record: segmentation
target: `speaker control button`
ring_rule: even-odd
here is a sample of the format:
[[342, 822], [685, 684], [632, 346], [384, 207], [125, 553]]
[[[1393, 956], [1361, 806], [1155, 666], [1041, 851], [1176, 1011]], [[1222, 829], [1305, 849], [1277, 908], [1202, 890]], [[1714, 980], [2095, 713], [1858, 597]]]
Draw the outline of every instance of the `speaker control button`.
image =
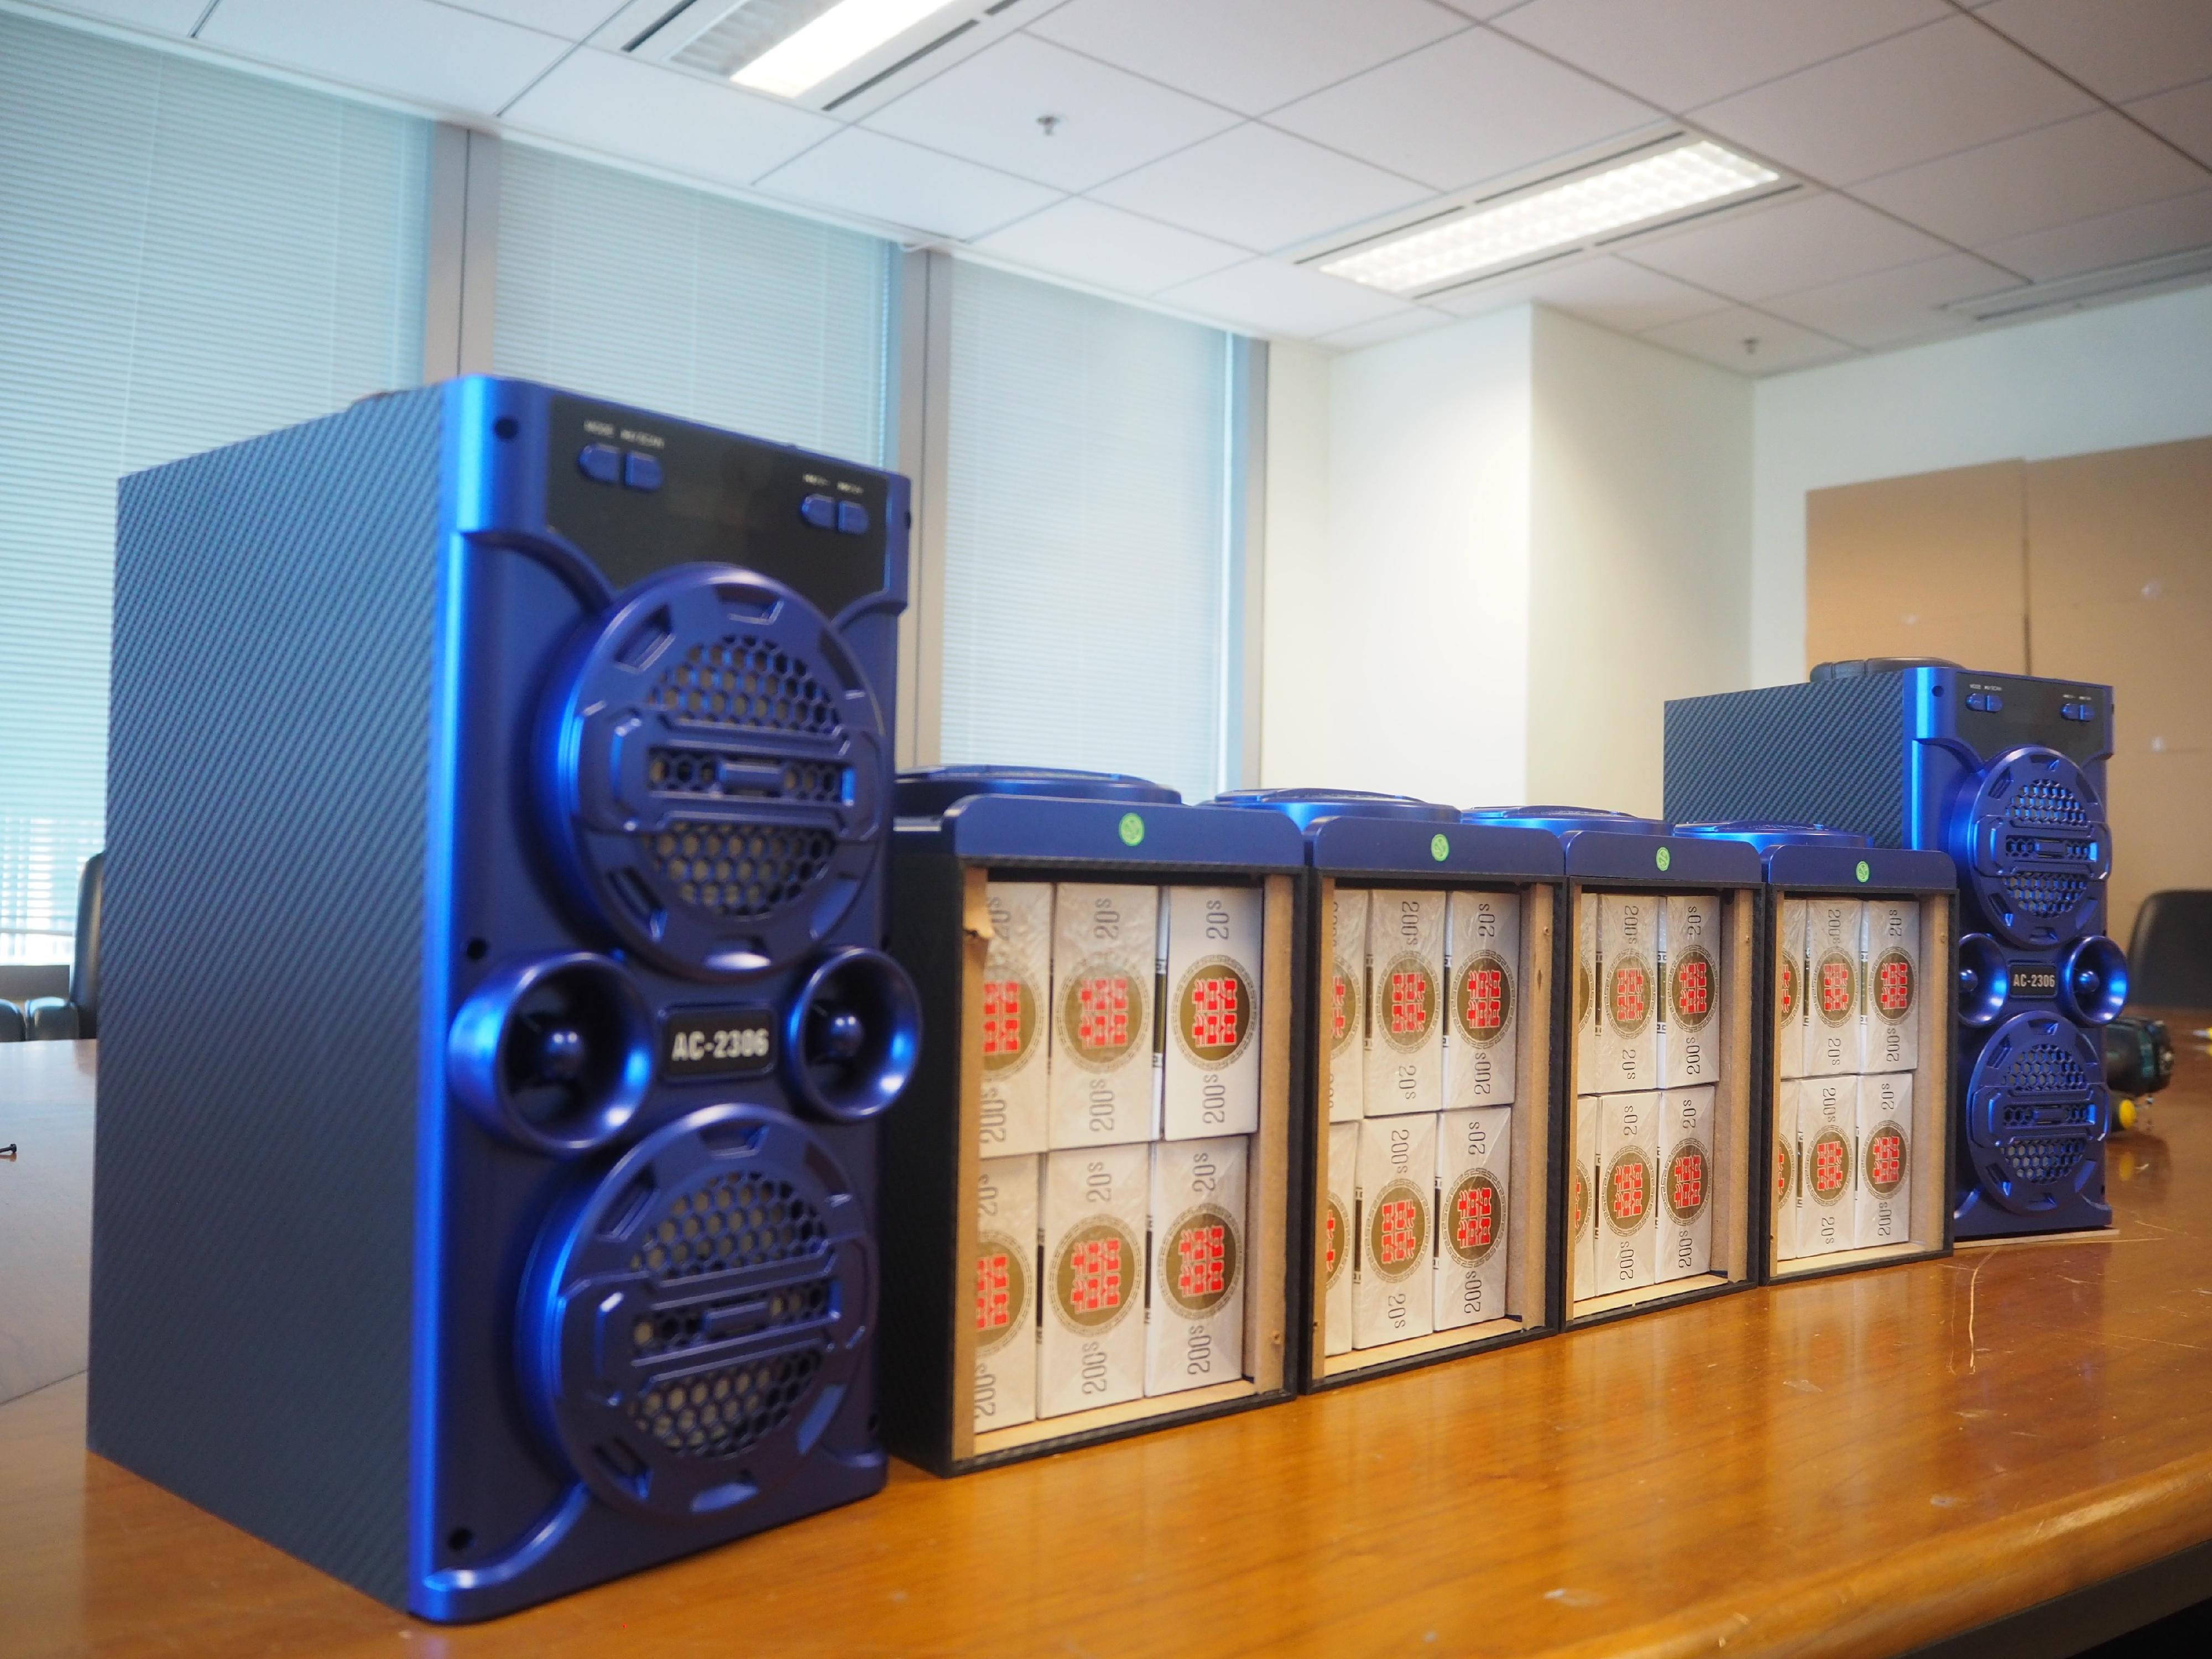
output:
[[579, 469], [587, 477], [599, 483], [612, 484], [620, 481], [623, 461], [622, 452], [615, 446], [601, 443], [586, 445], [578, 456]]
[[829, 495], [811, 494], [803, 498], [799, 505], [799, 515], [808, 524], [822, 530], [834, 530], [837, 525], [837, 504]]
[[870, 526], [870, 515], [865, 505], [858, 501], [842, 501], [836, 506], [836, 528], [841, 533], [848, 535], [861, 535], [866, 532]]
[[623, 481], [629, 488], [642, 491], [659, 490], [663, 482], [663, 465], [656, 456], [634, 450], [626, 454], [623, 460]]

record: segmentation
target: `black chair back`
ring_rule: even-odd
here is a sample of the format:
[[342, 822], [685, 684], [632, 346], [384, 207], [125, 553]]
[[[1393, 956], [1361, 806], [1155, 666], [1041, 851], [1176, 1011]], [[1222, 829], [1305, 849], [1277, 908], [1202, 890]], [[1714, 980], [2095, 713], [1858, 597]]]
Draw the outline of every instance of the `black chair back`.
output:
[[2212, 1008], [2212, 890], [2170, 890], [2150, 894], [2138, 911], [2128, 953], [2130, 970], [2130, 1005], [2152, 1007]]
[[68, 1000], [77, 1010], [77, 1034], [87, 1040], [98, 1036], [100, 920], [104, 884], [105, 850], [90, 855], [81, 875], [75, 939], [75, 957], [70, 974]]

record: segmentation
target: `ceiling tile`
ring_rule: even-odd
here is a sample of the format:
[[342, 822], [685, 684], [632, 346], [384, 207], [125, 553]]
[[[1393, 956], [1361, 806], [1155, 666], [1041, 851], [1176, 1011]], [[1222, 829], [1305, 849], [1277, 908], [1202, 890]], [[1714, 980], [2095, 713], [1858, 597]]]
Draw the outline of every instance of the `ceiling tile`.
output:
[[622, 9], [623, 0], [442, 0], [445, 4], [532, 27], [573, 40], [584, 40]]
[[2212, 9], [2204, 0], [1998, 0], [1978, 9], [1979, 17], [2106, 98], [2119, 103], [2212, 76]]
[[1263, 125], [1248, 123], [1119, 179], [1091, 192], [1099, 199], [1261, 251], [1281, 247], [1359, 222], [1421, 199], [1431, 192], [1408, 180]]
[[1032, 33], [1250, 115], [1261, 113], [1468, 26], [1465, 18], [1425, 0], [1072, 0], [1029, 25]]
[[1622, 259], [1601, 256], [1546, 272], [1531, 284], [1531, 298], [1623, 333], [1634, 333], [1728, 307], [1727, 300]]
[[1856, 194], [1955, 242], [1975, 247], [2058, 224], [2193, 191], [2211, 183], [2205, 172], [2115, 112], [2100, 111], [1863, 183]]
[[1981, 250], [1985, 257], [2038, 282], [2046, 282], [2212, 244], [2212, 191], [2159, 202], [1992, 244]]
[[1664, 118], [1660, 112], [1488, 31], [1476, 30], [1445, 39], [1279, 110], [1267, 118], [1270, 123], [1443, 190], [1486, 180]]
[[[1006, 38], [866, 118], [865, 125], [1070, 191], [1083, 190], [1237, 124], [1234, 113], [1018, 32]], [[1048, 136], [1038, 123], [1043, 114], [1060, 118]]]
[[1421, 307], [1412, 307], [1401, 313], [1319, 336], [1319, 343], [1339, 349], [1350, 350], [1382, 343], [1450, 325], [1457, 319]]
[[1753, 301], [1932, 256], [1944, 250], [1937, 240], [1842, 195], [1823, 193], [1786, 198], [1778, 204], [1698, 222], [1684, 229], [1639, 240], [1620, 249], [1623, 257], [1738, 300]]
[[1071, 198], [981, 239], [977, 246], [1018, 264], [1127, 293], [1146, 295], [1247, 259], [1246, 250], [1086, 199]]
[[1414, 308], [1389, 295], [1302, 267], [1261, 258], [1167, 289], [1158, 296], [1163, 301], [1223, 319], [1243, 332], [1304, 339], [1401, 313]]
[[381, 92], [431, 106], [483, 114], [495, 113], [568, 51], [568, 43], [550, 35], [426, 0], [222, 0], [197, 38], [204, 44], [351, 86]]
[[1041, 185], [861, 129], [847, 129], [759, 180], [762, 188], [814, 204], [933, 234], [969, 240], [1051, 204], [1057, 194]]
[[1500, 16], [1497, 27], [1668, 110], [1684, 111], [1952, 14], [1940, 0], [1534, 0]]
[[207, 9], [208, 0], [50, 0], [67, 12], [88, 16], [137, 28], [179, 36], [188, 35]]
[[504, 119], [514, 128], [725, 183], [748, 184], [842, 128], [827, 118], [708, 80], [591, 47], [573, 52], [512, 106]]
[[2207, 80], [2130, 105], [2128, 112], [2212, 167], [2212, 80]]
[[1760, 375], [1811, 366], [1854, 355], [1851, 348], [1778, 318], [1745, 307], [1732, 308], [1646, 331], [1642, 338], [1741, 374]]
[[1868, 46], [1701, 108], [1696, 119], [1725, 138], [1733, 138], [1826, 184], [1843, 185], [2086, 112], [2094, 106], [2088, 96], [1968, 17], [1954, 17]]
[[1765, 310], [1865, 349], [1884, 348], [1972, 327], [1969, 319], [1938, 309], [1944, 302], [1992, 293], [2019, 284], [2008, 272], [1970, 254], [1948, 253], [1937, 258], [1767, 301]]

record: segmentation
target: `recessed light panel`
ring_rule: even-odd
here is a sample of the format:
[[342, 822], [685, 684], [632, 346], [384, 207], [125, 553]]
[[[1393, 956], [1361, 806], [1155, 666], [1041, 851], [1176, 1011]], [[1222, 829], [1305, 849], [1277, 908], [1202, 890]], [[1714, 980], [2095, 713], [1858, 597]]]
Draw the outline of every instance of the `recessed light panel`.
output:
[[731, 15], [720, 27], [729, 27], [755, 11], [814, 15], [735, 70], [729, 78], [742, 87], [781, 97], [795, 99], [950, 4], [953, 0], [841, 0], [827, 7], [785, 0], [754, 0]]

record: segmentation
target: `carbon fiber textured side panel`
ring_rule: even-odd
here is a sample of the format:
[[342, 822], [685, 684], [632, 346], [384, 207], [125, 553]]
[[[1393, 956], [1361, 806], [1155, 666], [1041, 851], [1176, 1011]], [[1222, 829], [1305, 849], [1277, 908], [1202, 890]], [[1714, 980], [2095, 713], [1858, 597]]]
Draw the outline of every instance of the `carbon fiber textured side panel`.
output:
[[414, 1202], [433, 628], [439, 540], [440, 392], [432, 389], [378, 399], [335, 416], [126, 478], [121, 486], [117, 562], [100, 1097], [97, 1138], [89, 1437], [93, 1448], [389, 1603], [406, 1595]]
[[1669, 702], [1665, 708], [1665, 815], [1676, 823], [1758, 819], [1820, 823], [1867, 834], [1880, 847], [1911, 846], [1905, 795], [1908, 736], [1905, 722], [1905, 676], [1888, 674], [1825, 683], [1790, 685]]

